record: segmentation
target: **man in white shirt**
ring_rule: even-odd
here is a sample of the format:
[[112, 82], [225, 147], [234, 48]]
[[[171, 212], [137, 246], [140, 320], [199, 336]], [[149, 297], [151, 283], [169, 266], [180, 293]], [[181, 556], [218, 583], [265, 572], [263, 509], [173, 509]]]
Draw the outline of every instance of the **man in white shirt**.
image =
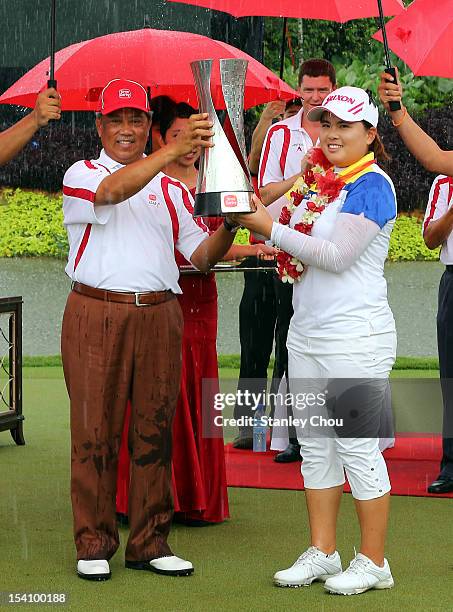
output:
[[433, 182], [428, 200], [423, 227], [423, 238], [428, 248], [433, 249], [441, 246], [440, 260], [446, 267], [440, 282], [437, 319], [437, 336], [440, 374], [443, 399], [443, 453], [438, 477], [428, 487], [428, 493], [448, 493], [453, 491], [453, 390], [452, 386], [453, 374], [453, 208], [453, 178], [445, 175], [439, 175]]
[[184, 205], [183, 197], [190, 197], [185, 186], [168, 180], [161, 170], [166, 164], [199, 146], [210, 147], [211, 125], [206, 114], [191, 116], [187, 130], [179, 138], [150, 156], [143, 156], [151, 125], [147, 92], [139, 83], [115, 78], [104, 89], [100, 97], [96, 125], [104, 149], [97, 160], [83, 160], [74, 164], [64, 176], [64, 220], [68, 233], [70, 249], [66, 271], [73, 283], [64, 314], [62, 332], [62, 355], [65, 377], [71, 404], [71, 446], [72, 460], [71, 489], [78, 576], [92, 580], [107, 580], [111, 575], [108, 561], [117, 550], [119, 543], [115, 512], [117, 460], [127, 400], [132, 404], [130, 432], [131, 470], [129, 509], [130, 531], [126, 549], [126, 567], [169, 575], [188, 575], [193, 572], [193, 564], [174, 555], [167, 543], [173, 512], [171, 489], [171, 440], [172, 420], [179, 391], [182, 317], [176, 294], [181, 292], [178, 283], [179, 272], [174, 257], [175, 247], [201, 271], [207, 271], [231, 246], [234, 236], [228, 222], [209, 237], [195, 223]]

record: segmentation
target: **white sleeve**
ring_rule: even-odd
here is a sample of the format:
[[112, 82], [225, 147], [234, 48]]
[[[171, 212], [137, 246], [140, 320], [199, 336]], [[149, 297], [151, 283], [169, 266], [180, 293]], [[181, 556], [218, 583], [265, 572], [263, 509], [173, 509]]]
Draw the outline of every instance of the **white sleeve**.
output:
[[193, 209], [193, 199], [188, 189], [180, 183], [181, 186], [169, 185], [169, 193], [175, 207], [178, 217], [179, 226], [178, 239], [175, 245], [176, 248], [189, 262], [193, 253], [200, 244], [209, 236], [207, 228], [205, 232], [195, 221], [192, 216], [188, 211], [182, 200], [181, 191], [184, 190], [189, 198]]
[[101, 182], [110, 174], [106, 168], [95, 163], [81, 160], [77, 162], [70, 167], [66, 173], [63, 180], [63, 203], [64, 225], [79, 224], [106, 224], [111, 214], [114, 205], [109, 205], [95, 206], [95, 198], [96, 192]]
[[303, 234], [284, 225], [273, 222], [271, 238], [275, 245], [305, 264], [313, 266], [329, 272], [339, 273], [343, 272], [356, 262], [380, 231], [378, 224], [366, 218], [363, 214], [359, 215], [344, 213], [339, 213], [336, 222], [332, 239], [327, 240]]
[[280, 126], [276, 124], [270, 127], [266, 135], [261, 154], [259, 170], [259, 186], [260, 188], [270, 183], [281, 182], [284, 178], [283, 172], [281, 166], [281, 159], [283, 148], [285, 130], [288, 130], [287, 126]]
[[437, 220], [446, 213], [449, 207], [448, 194], [449, 196], [450, 183], [449, 178], [444, 175], [439, 175], [433, 181], [429, 195], [422, 228], [422, 234], [431, 222]]

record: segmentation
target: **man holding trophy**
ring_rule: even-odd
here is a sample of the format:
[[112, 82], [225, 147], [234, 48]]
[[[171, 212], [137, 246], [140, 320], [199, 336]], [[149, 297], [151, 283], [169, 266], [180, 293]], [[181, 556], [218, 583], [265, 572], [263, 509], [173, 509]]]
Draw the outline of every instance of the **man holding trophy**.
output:
[[167, 542], [173, 513], [171, 490], [171, 433], [180, 380], [182, 316], [176, 295], [181, 292], [178, 283], [179, 272], [174, 255], [175, 247], [201, 271], [208, 271], [231, 246], [234, 236], [228, 223], [208, 237], [187, 212], [183, 199], [188, 193], [182, 183], [164, 189], [166, 176], [160, 171], [166, 164], [198, 147], [211, 149], [212, 123], [206, 114], [194, 115], [180, 138], [147, 157], [144, 152], [151, 125], [147, 92], [139, 83], [115, 78], [107, 84], [100, 96], [96, 124], [103, 148], [98, 159], [78, 161], [65, 173], [63, 191], [64, 222], [68, 232], [70, 251], [66, 272], [73, 281], [64, 314], [62, 332], [62, 359], [71, 408], [71, 488], [78, 575], [87, 580], [105, 580], [111, 577], [109, 560], [120, 546], [115, 513], [115, 496], [118, 455], [127, 400], [132, 404], [131, 427], [132, 456], [129, 507], [130, 532], [126, 550], [126, 568], [170, 575], [190, 575], [193, 571], [192, 563], [174, 555]]

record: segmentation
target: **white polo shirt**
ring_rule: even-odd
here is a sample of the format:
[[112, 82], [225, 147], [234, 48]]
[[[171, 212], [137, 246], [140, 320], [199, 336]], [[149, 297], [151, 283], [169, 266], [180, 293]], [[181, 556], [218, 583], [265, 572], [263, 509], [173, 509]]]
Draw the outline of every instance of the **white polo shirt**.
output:
[[[429, 196], [423, 224], [423, 234], [431, 221], [437, 220], [445, 214], [453, 203], [453, 177], [449, 177], [444, 175], [440, 175], [435, 178], [431, 188]], [[441, 246], [440, 261], [446, 265], [453, 265], [453, 231]]]
[[93, 287], [117, 291], [140, 292], [170, 290], [175, 293], [182, 293], [178, 283], [179, 273], [174, 254], [175, 247], [189, 261], [192, 254], [207, 235], [194, 221], [183, 202], [192, 198], [186, 187], [180, 182], [160, 173], [137, 194], [119, 204], [95, 206], [94, 201], [97, 188], [103, 179], [124, 166], [112, 159], [102, 150], [99, 159], [78, 161], [66, 172], [63, 182], [63, 203], [64, 221], [68, 234], [70, 248], [66, 272], [71, 279]]
[[310, 136], [302, 126], [303, 108], [296, 115], [276, 123], [270, 127], [266, 135], [261, 155], [258, 182], [260, 188], [274, 182], [280, 182], [301, 172], [301, 162], [307, 151], [314, 146]]
[[[334, 339], [364, 337], [395, 331], [395, 322], [387, 300], [387, 286], [384, 274], [384, 264], [387, 256], [390, 238], [397, 212], [395, 191], [391, 179], [375, 163], [362, 174], [345, 186], [338, 198], [328, 206], [313, 226], [312, 236], [329, 240], [335, 230], [336, 217], [340, 212], [364, 216], [377, 224], [381, 230], [361, 255], [349, 268], [339, 274], [308, 265], [299, 282], [294, 284], [293, 300], [294, 314], [291, 320], [288, 336], [288, 346], [297, 341], [298, 336]], [[290, 222], [291, 228], [299, 222], [306, 208], [303, 202], [296, 210]]]

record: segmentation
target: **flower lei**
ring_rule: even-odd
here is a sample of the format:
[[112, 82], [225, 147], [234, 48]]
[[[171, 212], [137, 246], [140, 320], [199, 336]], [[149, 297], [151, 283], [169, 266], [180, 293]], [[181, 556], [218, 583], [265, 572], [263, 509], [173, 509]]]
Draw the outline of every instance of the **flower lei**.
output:
[[[341, 178], [333, 171], [332, 166], [325, 156], [320, 148], [314, 148], [310, 156], [310, 168], [305, 171], [302, 177], [298, 178], [289, 194], [291, 201], [282, 208], [279, 220], [279, 224], [289, 225], [292, 216], [297, 208], [309, 193], [310, 195], [306, 205], [306, 210], [302, 216], [301, 221], [294, 226], [295, 230], [307, 235], [312, 233], [313, 225], [328, 205], [337, 198], [345, 184]], [[293, 283], [299, 281], [305, 269], [303, 263], [298, 259], [281, 250], [277, 256], [277, 268], [280, 279], [284, 282]]]

